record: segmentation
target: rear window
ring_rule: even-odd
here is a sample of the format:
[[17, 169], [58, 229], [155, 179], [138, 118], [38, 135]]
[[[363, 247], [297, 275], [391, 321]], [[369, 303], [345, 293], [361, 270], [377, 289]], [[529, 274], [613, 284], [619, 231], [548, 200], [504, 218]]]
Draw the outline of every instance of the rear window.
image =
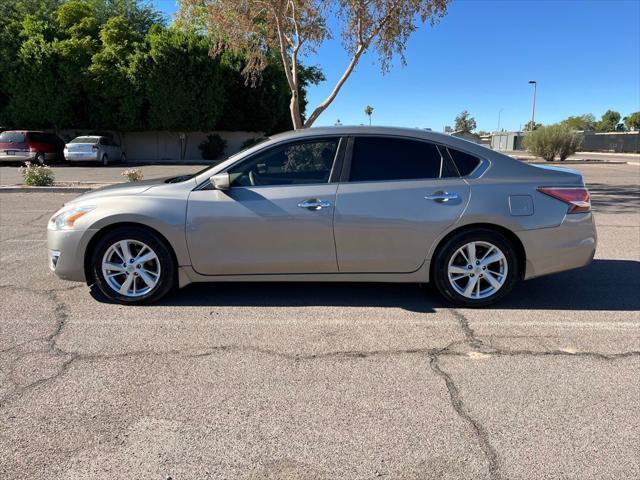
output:
[[97, 137], [90, 137], [84, 136], [86, 137], [77, 137], [69, 142], [70, 143], [83, 143], [94, 144], [98, 142], [99, 138]]
[[456, 150], [451, 148], [448, 148], [449, 153], [459, 172], [461, 176], [466, 176], [473, 172], [480, 162], [480, 159], [474, 156], [461, 151]]
[[1, 133], [0, 134], [0, 142], [5, 143], [21, 143], [25, 141], [25, 132], [6, 131]]
[[398, 138], [378, 137], [357, 137], [354, 142], [350, 174], [350, 182], [360, 181], [408, 180], [413, 179], [431, 179], [440, 177], [442, 159], [437, 148], [434, 144], [422, 141]]

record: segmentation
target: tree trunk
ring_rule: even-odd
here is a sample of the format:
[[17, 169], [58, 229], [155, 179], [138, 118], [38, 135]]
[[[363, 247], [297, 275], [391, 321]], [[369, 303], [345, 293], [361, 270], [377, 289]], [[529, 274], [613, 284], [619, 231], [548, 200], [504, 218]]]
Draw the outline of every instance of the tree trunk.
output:
[[365, 49], [365, 45], [360, 44], [356, 50], [349, 64], [341, 77], [336, 84], [333, 90], [329, 95], [311, 114], [304, 124], [304, 128], [309, 128], [332, 102], [352, 72]]
[[301, 116], [300, 112], [298, 91], [292, 91], [290, 105], [290, 111], [292, 122], [293, 128], [296, 130], [305, 128], [304, 127]]

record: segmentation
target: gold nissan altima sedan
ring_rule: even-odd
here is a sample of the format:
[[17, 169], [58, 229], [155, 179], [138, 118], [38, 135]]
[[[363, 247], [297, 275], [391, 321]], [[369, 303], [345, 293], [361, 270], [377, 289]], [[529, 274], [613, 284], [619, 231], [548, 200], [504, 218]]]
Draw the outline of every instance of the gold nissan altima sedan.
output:
[[375, 127], [312, 128], [280, 134], [195, 174], [112, 186], [79, 196], [53, 215], [48, 225], [49, 266], [60, 278], [92, 284], [112, 301], [127, 304], [150, 303], [191, 282], [273, 281], [390, 282], [433, 282], [446, 301], [459, 306], [479, 307], [491, 304], [506, 296], [517, 281], [588, 265], [596, 250], [596, 232], [588, 192], [580, 174], [574, 170], [529, 165], [462, 139], [425, 130]]

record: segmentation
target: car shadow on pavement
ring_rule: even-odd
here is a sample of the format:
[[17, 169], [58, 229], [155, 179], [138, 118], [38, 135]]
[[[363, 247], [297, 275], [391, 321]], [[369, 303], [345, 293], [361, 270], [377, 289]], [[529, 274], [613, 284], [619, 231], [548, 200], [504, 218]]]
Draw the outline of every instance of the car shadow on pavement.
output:
[[598, 259], [586, 267], [542, 277], [519, 283], [508, 297], [499, 304], [498, 308], [508, 309], [573, 310], [636, 311], [640, 310], [640, 261]]
[[309, 306], [332, 307], [355, 307], [400, 308], [408, 311], [422, 313], [433, 313], [435, 307], [443, 307], [435, 292], [426, 293], [424, 288], [416, 284], [352, 283], [328, 282], [229, 282], [227, 283], [208, 283], [192, 284], [160, 301], [157, 305], [174, 306], [222, 306], [245, 307], [305, 307]]
[[594, 211], [598, 212], [613, 213], [636, 213], [640, 207], [640, 194], [637, 185], [611, 185], [596, 183], [591, 183], [586, 186], [588, 186]]
[[[315, 306], [326, 307], [356, 307], [397, 308], [420, 313], [434, 313], [436, 308], [450, 308], [440, 297], [432, 285], [424, 287], [416, 284], [381, 283], [266, 282], [194, 283], [161, 300], [155, 305], [166, 306], [299, 307]], [[596, 260], [586, 267], [518, 283], [509, 296], [494, 307], [498, 309], [638, 311], [640, 307], [640, 262], [627, 260]], [[95, 299], [102, 302], [107, 301], [94, 287], [91, 292]]]

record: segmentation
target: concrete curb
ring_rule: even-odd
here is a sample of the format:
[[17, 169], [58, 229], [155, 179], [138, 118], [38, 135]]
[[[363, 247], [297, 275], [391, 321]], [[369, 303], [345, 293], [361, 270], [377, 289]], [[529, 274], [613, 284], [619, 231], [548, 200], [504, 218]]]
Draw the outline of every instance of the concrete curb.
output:
[[111, 185], [111, 183], [106, 184], [96, 184], [84, 185], [80, 184], [76, 186], [45, 186], [41, 187], [20, 185], [0, 185], [0, 193], [83, 193], [106, 186]]
[[636, 162], [625, 161], [621, 161], [589, 160], [573, 160], [557, 161], [549, 162], [545, 161], [533, 160], [529, 158], [523, 158], [511, 157], [520, 161], [531, 164], [544, 165], [556, 166], [561, 165], [601, 165], [632, 164], [636, 164]]

